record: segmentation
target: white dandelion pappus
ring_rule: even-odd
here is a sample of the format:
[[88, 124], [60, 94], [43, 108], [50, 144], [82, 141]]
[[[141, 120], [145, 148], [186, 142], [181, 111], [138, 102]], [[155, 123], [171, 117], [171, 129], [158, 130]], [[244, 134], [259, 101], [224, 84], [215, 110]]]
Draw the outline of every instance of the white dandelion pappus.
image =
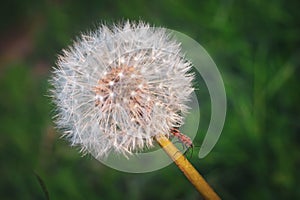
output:
[[153, 137], [158, 134], [170, 135], [170, 129], [183, 125], [183, 116], [187, 113], [189, 97], [193, 90], [192, 85], [193, 76], [189, 71], [191, 67], [191, 63], [185, 60], [178, 42], [173, 39], [164, 29], [151, 27], [147, 24], [142, 22], [136, 23], [127, 21], [123, 24], [113, 26], [111, 29], [103, 25], [94, 32], [81, 36], [69, 49], [63, 50], [63, 54], [59, 58], [57, 64], [53, 71], [51, 96], [57, 107], [56, 123], [58, 128], [62, 129], [66, 138], [75, 146], [79, 146], [84, 153], [90, 153], [96, 158], [106, 157], [110, 152], [120, 153], [126, 156], [153, 145]]

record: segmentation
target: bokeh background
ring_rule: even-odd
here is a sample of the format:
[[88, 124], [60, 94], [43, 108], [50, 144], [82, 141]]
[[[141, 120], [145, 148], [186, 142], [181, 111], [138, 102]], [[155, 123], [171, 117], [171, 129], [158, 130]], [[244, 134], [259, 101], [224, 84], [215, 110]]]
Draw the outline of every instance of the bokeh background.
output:
[[[300, 99], [298, 81], [300, 58], [300, 23], [299, 0], [275, 0], [271, 1], [251, 0], [239, 1], [229, 0], [207, 1], [156, 0], [108, 1], [98, 0], [84, 1], [56, 0], [10, 0], [1, 2], [0, 11], [0, 156], [0, 199], [47, 199], [47, 195], [52, 199], [202, 199], [176, 167], [172, 165], [158, 171], [144, 174], [131, 174], [117, 171], [107, 167], [89, 156], [83, 157], [65, 141], [60, 139], [51, 120], [52, 105], [46, 95], [49, 85], [47, 81], [58, 54], [82, 32], [95, 28], [101, 21], [109, 24], [123, 19], [144, 20], [154, 25], [173, 29], [186, 34], [198, 41], [209, 53], [219, 68], [225, 84], [228, 101], [227, 119], [220, 139], [211, 153], [200, 161], [197, 156], [205, 132], [200, 130], [194, 142], [195, 148], [190, 156], [191, 161], [223, 199], [300, 199], [300, 127], [299, 123]], [[210, 110], [209, 103], [202, 102], [203, 130], [208, 123]]]

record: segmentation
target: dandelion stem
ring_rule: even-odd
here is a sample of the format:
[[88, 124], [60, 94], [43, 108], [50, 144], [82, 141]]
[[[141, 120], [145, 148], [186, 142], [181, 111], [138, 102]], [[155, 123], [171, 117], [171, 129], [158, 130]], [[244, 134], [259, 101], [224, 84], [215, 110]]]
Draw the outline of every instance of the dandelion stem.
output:
[[155, 137], [156, 140], [159, 144], [175, 163], [184, 174], [187, 178], [195, 187], [204, 198], [204, 199], [211, 200], [217, 200], [221, 199], [214, 191], [201, 175], [199, 173], [185, 157], [168, 138], [163, 135], [159, 135]]

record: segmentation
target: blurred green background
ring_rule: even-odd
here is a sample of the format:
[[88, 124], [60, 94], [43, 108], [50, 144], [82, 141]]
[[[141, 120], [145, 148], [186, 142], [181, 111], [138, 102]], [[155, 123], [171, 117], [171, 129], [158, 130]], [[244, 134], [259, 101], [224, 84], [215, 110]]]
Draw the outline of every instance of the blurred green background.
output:
[[[299, 105], [300, 99], [298, 81], [300, 58], [300, 23], [299, 0], [280, 0], [266, 1], [256, 0], [236, 1], [232, 0], [202, 1], [165, 0], [99, 1], [28, 0], [20, 1], [13, 0], [2, 2], [0, 8], [1, 33], [0, 46], [0, 199], [47, 199], [35, 173], [41, 178], [51, 199], [202, 199], [173, 163], [161, 170], [145, 174], [128, 174], [111, 169], [94, 160], [91, 156], [82, 157], [75, 148], [69, 147], [67, 142], [59, 138], [60, 134], [55, 131], [51, 120], [52, 108], [49, 100], [46, 96], [49, 87], [48, 80], [51, 68], [55, 63], [57, 54], [82, 32], [94, 28], [101, 22], [111, 23], [123, 19], [141, 19], [156, 25], [176, 30], [186, 34], [198, 41], [210, 54], [219, 68], [225, 84], [228, 101], [227, 117], [222, 135], [212, 152], [202, 160], [197, 159], [199, 148], [195, 147], [191, 161], [223, 199], [300, 199], [300, 144]], [[208, 122], [210, 109], [204, 101], [202, 109], [204, 127]], [[196, 146], [201, 144], [204, 132], [199, 132], [194, 142]]]

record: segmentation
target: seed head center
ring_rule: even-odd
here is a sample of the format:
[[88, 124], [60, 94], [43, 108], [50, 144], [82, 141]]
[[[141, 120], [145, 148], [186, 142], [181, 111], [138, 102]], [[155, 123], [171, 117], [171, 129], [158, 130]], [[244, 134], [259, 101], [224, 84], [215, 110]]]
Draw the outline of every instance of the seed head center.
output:
[[129, 115], [131, 119], [129, 120], [133, 121], [139, 125], [144, 125], [146, 126], [150, 119], [153, 105], [153, 97], [151, 97], [151, 93], [147, 84], [141, 73], [133, 66], [125, 66], [121, 67], [113, 68], [106, 73], [103, 77], [99, 79], [97, 85], [94, 89], [95, 95], [95, 106], [100, 108], [102, 113], [106, 113], [113, 112], [116, 107], [124, 109]]

